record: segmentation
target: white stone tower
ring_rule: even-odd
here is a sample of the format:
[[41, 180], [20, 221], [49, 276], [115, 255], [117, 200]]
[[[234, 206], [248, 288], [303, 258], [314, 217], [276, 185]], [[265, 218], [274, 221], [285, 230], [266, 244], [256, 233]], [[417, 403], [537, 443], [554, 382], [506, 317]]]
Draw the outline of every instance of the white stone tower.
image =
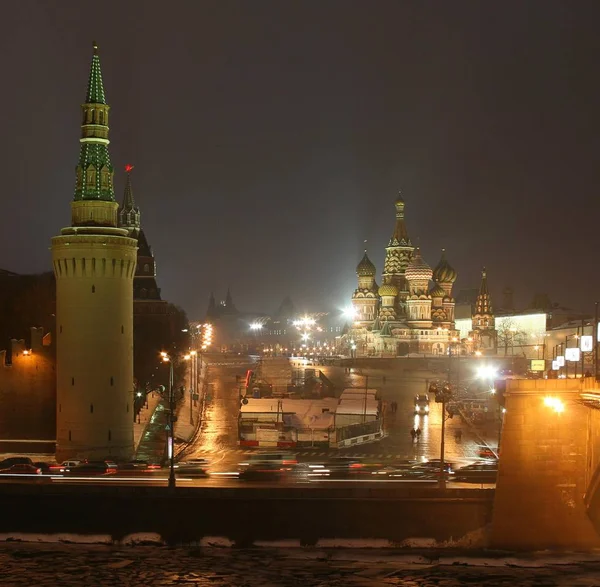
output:
[[126, 229], [118, 228], [117, 213], [118, 205], [114, 197], [113, 170], [108, 151], [108, 123], [109, 107], [106, 103], [98, 54], [95, 45], [83, 114], [80, 155], [76, 171], [75, 197], [71, 204], [72, 217], [71, 226], [61, 230], [61, 235], [53, 238], [51, 247], [57, 287], [56, 333], [57, 347], [57, 459], [73, 458], [130, 458], [133, 451], [133, 281], [136, 265], [137, 240], [129, 237]]

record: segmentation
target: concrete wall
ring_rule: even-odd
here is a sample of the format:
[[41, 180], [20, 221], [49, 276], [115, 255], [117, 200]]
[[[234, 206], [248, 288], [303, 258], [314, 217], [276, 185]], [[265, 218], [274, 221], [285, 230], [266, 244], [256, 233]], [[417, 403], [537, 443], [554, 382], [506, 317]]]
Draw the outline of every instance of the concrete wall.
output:
[[[581, 392], [596, 385], [592, 380], [561, 379], [557, 380], [507, 380], [505, 412], [500, 451], [499, 471], [492, 527], [492, 546], [499, 548], [539, 549], [552, 548], [585, 549], [600, 547], [600, 539], [587, 515], [584, 496], [600, 457], [600, 418], [597, 411], [581, 403]], [[563, 411], [557, 411], [545, 402], [546, 397], [561, 401]]]
[[[31, 348], [22, 341], [12, 340], [12, 365], [5, 365], [5, 351], [0, 351], [0, 452], [51, 452], [55, 449], [53, 443], [7, 443], [6, 440], [23, 439], [30, 440], [55, 439], [56, 427], [55, 413], [56, 405], [56, 390], [54, 350], [50, 344], [43, 346], [41, 329], [32, 329], [32, 341]], [[45, 341], [49, 343], [49, 336]]]
[[[455, 541], [472, 532], [480, 531], [489, 524], [494, 491], [477, 489], [440, 491], [421, 487], [376, 489], [364, 487], [360, 488], [273, 487], [200, 487], [178, 488], [173, 494], [164, 487], [86, 486], [15, 484], [0, 484], [0, 501], [11, 504], [0, 517], [0, 532], [108, 534], [117, 540], [133, 532], [156, 532], [171, 543], [198, 541], [205, 536], [226, 536], [244, 546], [258, 540], [299, 539], [306, 544], [313, 544], [321, 538], [364, 538], [386, 539], [396, 542], [415, 537]], [[83, 511], [86, 515], [73, 515]]]

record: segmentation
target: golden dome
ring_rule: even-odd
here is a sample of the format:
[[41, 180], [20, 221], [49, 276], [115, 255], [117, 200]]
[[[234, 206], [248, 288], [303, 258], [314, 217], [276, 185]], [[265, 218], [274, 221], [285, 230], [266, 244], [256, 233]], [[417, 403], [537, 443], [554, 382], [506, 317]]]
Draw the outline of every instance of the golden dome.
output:
[[457, 277], [457, 273], [455, 269], [447, 262], [445, 255], [445, 249], [442, 249], [442, 256], [440, 261], [434, 270], [433, 274], [433, 278], [436, 282], [441, 283], [454, 283]]
[[435, 298], [442, 298], [446, 296], [446, 292], [442, 289], [440, 285], [436, 284], [435, 284], [429, 292], [429, 296], [430, 295]]
[[417, 248], [413, 257], [405, 271], [405, 276], [408, 281], [424, 280], [428, 281], [431, 280], [433, 272], [428, 264], [422, 258], [419, 247]]
[[398, 289], [395, 285], [391, 284], [382, 284], [380, 287], [378, 292], [380, 296], [396, 296], [398, 293]]
[[364, 256], [357, 266], [356, 271], [358, 277], [374, 277], [376, 273], [376, 269], [374, 265], [368, 257], [366, 250], [365, 251]]

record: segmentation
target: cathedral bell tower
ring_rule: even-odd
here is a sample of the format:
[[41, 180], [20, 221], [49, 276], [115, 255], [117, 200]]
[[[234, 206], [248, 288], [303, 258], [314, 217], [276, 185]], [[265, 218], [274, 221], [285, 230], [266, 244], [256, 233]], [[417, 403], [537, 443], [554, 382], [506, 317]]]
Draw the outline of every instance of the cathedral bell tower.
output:
[[497, 351], [497, 333], [495, 329], [495, 316], [494, 316], [491, 296], [488, 288], [486, 267], [482, 271], [482, 278], [479, 293], [476, 300], [474, 310], [472, 316], [472, 337], [474, 338], [476, 347], [482, 351]]
[[396, 298], [394, 301], [395, 313], [399, 319], [406, 315], [406, 301], [409, 295], [409, 289], [405, 274], [406, 269], [411, 261], [414, 251], [405, 223], [405, 202], [400, 192], [395, 202], [395, 214], [396, 218], [393, 233], [386, 248], [386, 253], [382, 277], [383, 284], [388, 285], [393, 285], [397, 290]]
[[71, 204], [71, 226], [62, 229], [60, 235], [53, 238], [51, 247], [57, 291], [56, 329], [57, 345], [57, 460], [72, 458], [130, 458], [133, 452], [133, 281], [136, 265], [137, 240], [129, 236], [129, 230], [118, 227], [117, 216], [118, 205], [114, 198], [113, 169], [108, 152], [109, 108], [106, 102], [97, 47], [95, 43], [85, 102], [82, 106], [82, 129], [74, 198]]

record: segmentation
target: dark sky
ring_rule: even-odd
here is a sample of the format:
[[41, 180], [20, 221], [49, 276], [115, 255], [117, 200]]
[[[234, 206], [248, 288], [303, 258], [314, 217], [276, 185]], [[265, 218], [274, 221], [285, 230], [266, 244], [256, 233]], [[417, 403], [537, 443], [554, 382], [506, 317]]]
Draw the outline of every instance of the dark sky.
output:
[[2, 204], [0, 267], [20, 273], [50, 270], [50, 238], [69, 223], [79, 145], [80, 105], [84, 98], [94, 38], [99, 45], [107, 99], [111, 106], [111, 157], [116, 169], [117, 198], [122, 199], [125, 163], [134, 163], [133, 187], [145, 230], [155, 252], [164, 297], [185, 307], [191, 319], [202, 315], [211, 289], [221, 298], [229, 285], [239, 308], [273, 312], [287, 293], [299, 308], [346, 307], [356, 282], [354, 271], [366, 239], [379, 273], [394, 220], [393, 203], [399, 188], [405, 197], [409, 233], [433, 267], [443, 246], [459, 274], [457, 289], [478, 286], [480, 266], [487, 265], [493, 294], [512, 284], [518, 301], [526, 306], [535, 291], [546, 291], [554, 301], [591, 311], [600, 281], [596, 263], [600, 173], [600, 36], [598, 32], [600, 1], [429, 2], [327, 0], [82, 2], [19, 1], [3, 4], [0, 35]]

